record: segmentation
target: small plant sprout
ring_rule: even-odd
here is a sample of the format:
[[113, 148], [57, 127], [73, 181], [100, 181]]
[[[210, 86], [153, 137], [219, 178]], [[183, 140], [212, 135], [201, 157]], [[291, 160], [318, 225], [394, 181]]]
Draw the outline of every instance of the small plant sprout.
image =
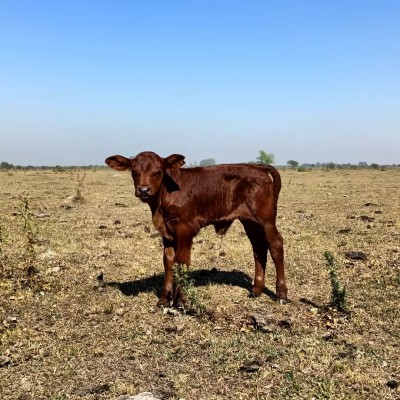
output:
[[174, 266], [174, 278], [177, 288], [179, 287], [185, 300], [184, 312], [186, 308], [186, 310], [193, 311], [201, 315], [205, 310], [205, 305], [199, 297], [194, 285], [193, 279], [190, 279], [188, 272], [188, 266], [181, 264]]
[[23, 230], [25, 234], [26, 238], [26, 242], [25, 247], [28, 259], [28, 267], [32, 266], [36, 259], [36, 254], [34, 244], [36, 241], [38, 230], [33, 220], [33, 214], [30, 208], [30, 198], [28, 194], [22, 194], [19, 198], [21, 204], [20, 209], [20, 215], [23, 222]]
[[337, 275], [337, 271], [338, 267], [334, 257], [332, 253], [328, 251], [325, 251], [325, 257], [329, 271], [330, 275], [331, 291], [331, 297], [330, 306], [342, 312], [348, 312], [346, 294], [346, 290], [344, 286], [340, 284]]
[[3, 275], [3, 269], [4, 257], [3, 253], [4, 239], [4, 230], [1, 219], [0, 221], [0, 280]]
[[82, 195], [82, 190], [85, 178], [86, 178], [86, 172], [81, 173], [78, 169], [76, 176], [76, 189], [75, 194], [73, 197], [73, 201], [76, 202], [83, 202], [84, 200], [83, 196]]
[[2, 254], [3, 244], [4, 242], [3, 227], [1, 223], [1, 220], [0, 222], [0, 255]]

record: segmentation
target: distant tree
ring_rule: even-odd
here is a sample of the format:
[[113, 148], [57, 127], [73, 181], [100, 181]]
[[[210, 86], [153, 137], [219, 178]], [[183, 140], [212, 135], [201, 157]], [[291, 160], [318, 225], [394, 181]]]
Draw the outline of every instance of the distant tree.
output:
[[288, 162], [287, 160], [287, 165], [293, 169], [297, 168], [299, 165], [300, 164], [296, 161], [294, 160], [289, 160]]
[[368, 163], [364, 161], [360, 161], [358, 164], [359, 168], [366, 168], [368, 167]]
[[3, 169], [11, 169], [15, 167], [13, 165], [3, 161], [3, 162], [0, 163], [0, 168]]
[[274, 155], [271, 153], [267, 153], [263, 150], [259, 150], [259, 155], [257, 158], [257, 163], [264, 164], [273, 164], [274, 162]]
[[326, 168], [329, 169], [334, 169], [336, 168], [336, 164], [332, 162], [330, 162], [326, 164]]
[[376, 163], [372, 163], [371, 166], [372, 169], [378, 169], [381, 167]]
[[199, 165], [202, 167], [211, 166], [216, 164], [216, 163], [215, 159], [211, 158], [207, 159], [205, 159], [200, 161]]

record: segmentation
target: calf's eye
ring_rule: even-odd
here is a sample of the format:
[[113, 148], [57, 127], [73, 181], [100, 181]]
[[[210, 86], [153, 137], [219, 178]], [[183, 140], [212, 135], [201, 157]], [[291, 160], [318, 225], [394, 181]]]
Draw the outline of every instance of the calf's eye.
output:
[[162, 171], [160, 170], [158, 170], [154, 172], [153, 175], [153, 176], [158, 177], [160, 177], [162, 175]]

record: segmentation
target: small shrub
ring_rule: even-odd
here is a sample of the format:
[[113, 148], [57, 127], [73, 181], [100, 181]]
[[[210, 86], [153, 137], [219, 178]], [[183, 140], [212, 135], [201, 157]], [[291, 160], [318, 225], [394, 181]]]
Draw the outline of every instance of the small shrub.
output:
[[299, 168], [298, 166], [297, 172], [309, 172], [312, 170], [309, 168], [305, 168], [307, 167], [300, 166]]
[[346, 290], [344, 286], [340, 285], [337, 275], [337, 270], [338, 268], [332, 253], [328, 251], [325, 252], [325, 257], [330, 274], [331, 292], [331, 300], [329, 305], [339, 311], [346, 312], [348, 311], [347, 305], [346, 294]]

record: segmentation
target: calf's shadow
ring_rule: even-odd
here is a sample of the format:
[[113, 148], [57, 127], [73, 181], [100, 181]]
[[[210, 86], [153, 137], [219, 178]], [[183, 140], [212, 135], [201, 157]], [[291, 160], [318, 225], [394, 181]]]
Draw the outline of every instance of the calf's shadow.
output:
[[[249, 295], [251, 295], [252, 283], [252, 279], [246, 274], [239, 270], [227, 271], [217, 271], [215, 268], [210, 270], [205, 269], [188, 271], [188, 277], [196, 287], [210, 285], [208, 284], [236, 286], [243, 288], [249, 291]], [[126, 296], [136, 296], [140, 293], [145, 292], [155, 292], [159, 297], [161, 293], [161, 289], [164, 279], [164, 274], [154, 274], [153, 276], [132, 281], [126, 282], [106, 282], [106, 286], [115, 287], [121, 291]], [[265, 288], [264, 293], [273, 300], [277, 299], [276, 294], [267, 288]]]

